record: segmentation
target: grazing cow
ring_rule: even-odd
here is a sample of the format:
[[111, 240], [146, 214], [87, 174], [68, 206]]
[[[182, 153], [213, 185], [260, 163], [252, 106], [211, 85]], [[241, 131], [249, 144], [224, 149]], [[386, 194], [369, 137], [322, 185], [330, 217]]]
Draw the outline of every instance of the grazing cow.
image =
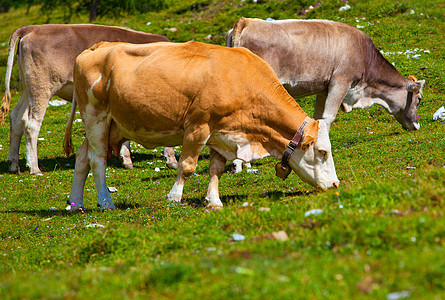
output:
[[383, 107], [398, 120], [406, 130], [416, 130], [420, 127], [416, 114], [417, 106], [421, 100], [421, 90], [424, 84], [424, 80], [418, 81], [413, 77], [403, 77], [392, 64], [385, 59], [376, 47], [368, 35], [352, 26], [337, 22], [322, 20], [294, 20], [266, 21], [258, 19], [240, 18], [228, 33], [227, 38], [227, 46], [234, 47], [245, 47], [265, 60], [274, 70], [281, 82], [292, 96], [297, 98], [317, 94], [314, 113], [314, 119], [324, 119], [329, 130], [343, 101], [342, 109], [347, 112], [354, 108], [364, 108], [377, 104]]
[[[10, 144], [8, 160], [10, 172], [19, 173], [19, 151], [21, 136], [25, 134], [27, 166], [30, 170], [30, 174], [40, 174], [37, 155], [37, 139], [47, 106], [51, 98], [56, 95], [71, 102], [73, 94], [73, 67], [75, 59], [82, 51], [101, 41], [128, 42], [140, 44], [145, 43], [169, 41], [165, 36], [135, 31], [130, 29], [98, 25], [72, 25], [49, 24], [45, 25], [33, 25], [20, 27], [10, 36], [7, 69], [5, 79], [6, 91], [0, 111], [0, 122], [3, 126], [10, 104], [10, 81], [14, 58], [14, 50], [18, 40], [18, 63], [20, 71], [21, 93], [20, 101], [11, 113], [10, 120]], [[121, 155], [123, 159], [124, 166], [128, 168], [132, 167], [129, 149], [129, 142], [122, 149]]]
[[[194, 42], [181, 44], [161, 43], [142, 45], [119, 43], [100, 43], [79, 55], [74, 66], [74, 82], [75, 96], [86, 131], [86, 138], [77, 152], [73, 182], [69, 202], [73, 211], [82, 208], [84, 184], [91, 167], [93, 173], [101, 209], [114, 209], [106, 184], [105, 174], [108, 149], [115, 153], [122, 142], [128, 139], [133, 140], [148, 148], [160, 146], [173, 146], [182, 144], [182, 153], [180, 158], [177, 179], [167, 197], [172, 201], [181, 201], [184, 183], [194, 172], [200, 152], [206, 144], [210, 149], [209, 184], [206, 199], [210, 207], [222, 207], [218, 189], [218, 182], [224, 170], [226, 160], [241, 159], [245, 161], [256, 160], [270, 155], [283, 160], [276, 167], [277, 175], [284, 179], [292, 169], [306, 182], [322, 189], [338, 186], [328, 133], [324, 121], [311, 120], [282, 86], [271, 68], [262, 60], [245, 48], [230, 48]], [[70, 145], [71, 125], [67, 124], [64, 145]]]

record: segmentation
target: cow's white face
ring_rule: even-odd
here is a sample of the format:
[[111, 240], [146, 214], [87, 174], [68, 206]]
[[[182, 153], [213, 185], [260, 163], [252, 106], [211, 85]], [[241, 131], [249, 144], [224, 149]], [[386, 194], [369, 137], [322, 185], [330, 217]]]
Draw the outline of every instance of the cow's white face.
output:
[[334, 163], [331, 150], [331, 146], [326, 125], [323, 120], [319, 120], [319, 128], [318, 137], [316, 143], [305, 150], [300, 149], [296, 149], [289, 159], [289, 164], [302, 180], [312, 185], [325, 190], [329, 188], [335, 188], [339, 186], [339, 181], [336, 174]]

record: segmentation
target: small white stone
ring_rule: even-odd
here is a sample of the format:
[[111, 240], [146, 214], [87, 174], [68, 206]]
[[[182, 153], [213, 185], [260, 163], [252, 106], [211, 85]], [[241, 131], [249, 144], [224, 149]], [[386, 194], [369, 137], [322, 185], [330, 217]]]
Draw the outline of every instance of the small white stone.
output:
[[351, 6], [350, 5], [346, 5], [341, 7], [340, 7], [339, 11], [346, 11], [351, 9]]
[[317, 215], [323, 213], [323, 210], [321, 209], [313, 209], [311, 210], [310, 210], [305, 213], [305, 217], [312, 215]]
[[108, 187], [109, 192], [112, 193], [119, 191], [116, 189], [118, 188], [113, 187]]
[[258, 208], [258, 210], [259, 211], [264, 212], [262, 211], [266, 212], [270, 211], [270, 208], [268, 207], [262, 207]]
[[92, 224], [86, 225], [86, 228], [94, 228], [98, 227], [101, 228], [105, 228], [105, 226], [101, 224], [94, 223]]
[[245, 240], [245, 236], [240, 234], [232, 234], [232, 237], [234, 241], [243, 241]]

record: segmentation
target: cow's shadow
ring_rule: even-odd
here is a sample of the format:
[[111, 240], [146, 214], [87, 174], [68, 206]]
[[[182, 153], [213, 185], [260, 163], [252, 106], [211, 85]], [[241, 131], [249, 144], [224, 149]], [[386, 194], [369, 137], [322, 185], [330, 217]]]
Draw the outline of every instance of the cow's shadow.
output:
[[[57, 170], [61, 170], [74, 169], [75, 161], [74, 155], [68, 158], [62, 156], [53, 158], [43, 158], [39, 159], [39, 166], [40, 170], [44, 173], [48, 173], [53, 172]], [[9, 168], [7, 161], [0, 161], [0, 174], [6, 174], [10, 173]], [[30, 171], [26, 165], [26, 159], [20, 159], [19, 163], [20, 173], [26, 173]]]
[[[55, 171], [75, 169], [75, 155], [72, 155], [69, 157], [60, 156], [52, 158], [39, 158], [39, 166], [40, 170], [44, 173], [50, 173]], [[141, 153], [132, 153], [132, 160], [135, 165], [134, 168], [142, 169], [146, 167], [137, 165], [137, 163], [145, 161], [162, 160], [166, 161], [162, 155], [158, 155]], [[107, 166], [115, 168], [123, 168], [122, 163], [119, 158], [113, 157], [107, 160]], [[0, 161], [0, 174], [9, 174], [9, 166], [7, 161]], [[20, 171], [24, 173], [29, 172], [29, 170], [26, 165], [26, 159], [19, 159], [19, 165]]]
[[[51, 218], [55, 216], [60, 216], [65, 217], [80, 214], [86, 214], [99, 211], [99, 208], [94, 205], [93, 207], [88, 207], [83, 211], [72, 213], [64, 209], [60, 209], [22, 210], [24, 209], [16, 210], [0, 211], [0, 214], [20, 213], [32, 216], [38, 215], [41, 218]], [[283, 196], [307, 196], [311, 194], [306, 192], [304, 193], [300, 191], [292, 192], [283, 192], [274, 190], [255, 195], [252, 197], [264, 198], [268, 197], [273, 201], [280, 201]], [[249, 196], [246, 194], [239, 194], [237, 195], [224, 195], [220, 197], [224, 207], [231, 206], [236, 206], [246, 201]], [[182, 202], [194, 208], [206, 209], [207, 203], [203, 197], [195, 197], [193, 198], [186, 198], [182, 200]], [[124, 211], [129, 209], [131, 210], [140, 208], [144, 206], [137, 203], [129, 203], [124, 201], [115, 203], [116, 210]], [[171, 203], [166, 200], [165, 204]]]
[[[15, 213], [19, 213], [26, 214], [32, 216], [38, 216], [41, 218], [51, 218], [57, 216], [62, 216], [64, 217], [79, 214], [83, 214], [81, 213], [87, 214], [94, 211], [99, 211], [99, 207], [94, 206], [92, 207], [87, 207], [84, 211], [80, 211], [73, 213], [64, 209], [57, 209], [25, 210], [22, 209], [18, 210], [14, 210], [14, 209], [6, 211], [0, 211], [0, 214], [4, 213], [5, 214], [11, 213], [11, 212]], [[137, 203], [118, 202], [120, 203], [115, 203], [116, 210], [120, 210], [124, 211], [128, 209], [136, 209], [142, 206]]]

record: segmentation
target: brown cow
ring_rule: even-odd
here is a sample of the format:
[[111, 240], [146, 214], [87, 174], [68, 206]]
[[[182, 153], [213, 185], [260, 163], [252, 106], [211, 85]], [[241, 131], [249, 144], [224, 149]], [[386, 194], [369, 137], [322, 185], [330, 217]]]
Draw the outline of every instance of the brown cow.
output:
[[[106, 160], [109, 147], [115, 152], [124, 140], [133, 140], [147, 147], [183, 145], [177, 180], [167, 197], [172, 201], [181, 201], [184, 183], [194, 172], [200, 152], [206, 144], [210, 149], [209, 186], [206, 198], [211, 207], [222, 207], [218, 189], [218, 181], [224, 170], [226, 160], [241, 159], [247, 162], [271, 155], [283, 161], [277, 167], [277, 175], [284, 179], [292, 168], [304, 181], [323, 189], [338, 186], [328, 133], [324, 121], [310, 119], [283, 87], [271, 68], [262, 60], [248, 50], [241, 48], [230, 48], [193, 42], [183, 44], [161, 43], [142, 45], [119, 43], [101, 43], [79, 55], [74, 66], [74, 82], [75, 96], [86, 131], [86, 138], [77, 153], [73, 182], [69, 202], [73, 211], [81, 208], [83, 203], [83, 191], [88, 172], [92, 169], [97, 189], [100, 209], [110, 209], [114, 208], [105, 180]], [[69, 145], [71, 137], [71, 124], [67, 124], [64, 145]]]
[[[21, 137], [24, 131], [26, 146], [26, 161], [32, 175], [42, 173], [38, 167], [37, 144], [37, 139], [47, 106], [51, 98], [56, 95], [71, 102], [73, 94], [73, 67], [75, 59], [82, 51], [101, 41], [131, 42], [136, 44], [169, 41], [165, 36], [141, 32], [125, 28], [86, 24], [76, 25], [46, 24], [48, 25], [33, 25], [20, 27], [10, 36], [7, 69], [5, 79], [6, 92], [0, 112], [0, 122], [3, 126], [10, 104], [10, 82], [14, 56], [14, 50], [18, 40], [18, 63], [20, 71], [21, 87], [21, 99], [10, 115], [10, 144], [8, 161], [10, 172], [19, 172], [19, 149]], [[121, 155], [124, 160], [124, 166], [131, 168], [132, 164], [129, 149], [129, 142], [122, 148]], [[166, 162], [174, 167], [171, 161]], [[174, 159], [174, 155], [170, 154], [170, 158]]]
[[333, 122], [343, 100], [342, 110], [349, 111], [353, 108], [364, 108], [376, 104], [382, 106], [400, 122], [406, 130], [416, 130], [420, 127], [416, 114], [417, 106], [421, 100], [421, 90], [424, 84], [424, 80], [418, 81], [413, 77], [403, 77], [392, 64], [385, 59], [373, 43], [369, 36], [354, 27], [342, 23], [324, 20], [292, 20], [266, 21], [258, 19], [240, 18], [228, 34], [227, 39], [227, 46], [234, 47], [246, 47], [266, 61], [274, 70], [281, 82], [292, 96], [297, 98], [317, 94], [314, 113], [314, 119], [324, 119], [329, 129]]

